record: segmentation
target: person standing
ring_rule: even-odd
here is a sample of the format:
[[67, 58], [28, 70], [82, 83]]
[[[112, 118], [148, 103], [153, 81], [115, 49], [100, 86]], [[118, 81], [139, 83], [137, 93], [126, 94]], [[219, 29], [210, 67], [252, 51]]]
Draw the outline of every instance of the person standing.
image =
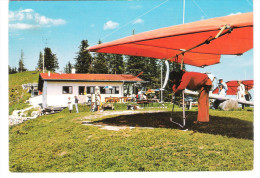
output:
[[173, 85], [172, 89], [175, 95], [179, 93], [186, 88], [190, 90], [197, 91], [199, 91], [198, 104], [198, 112], [197, 119], [198, 120], [193, 123], [204, 122], [209, 122], [209, 92], [212, 86], [212, 82], [206, 74], [195, 72], [188, 72], [180, 70], [181, 71], [172, 71], [170, 74], [170, 80], [173, 84]]
[[76, 112], [78, 113], [79, 112], [78, 109], [78, 101], [79, 101], [77, 97], [78, 96], [74, 96], [75, 100], [75, 104]]
[[[250, 101], [252, 98], [251, 94], [247, 91], [249, 90], [245, 90], [245, 99], [246, 101]], [[251, 105], [246, 105], [246, 107], [249, 107]]]
[[[225, 97], [226, 95], [225, 88], [224, 90], [223, 85], [220, 84], [218, 87], [219, 88], [218, 95], [221, 96]], [[213, 104], [213, 109], [217, 109], [219, 105], [223, 102], [225, 101], [223, 100], [216, 99]]]
[[220, 78], [219, 81], [219, 85], [217, 86], [222, 85], [224, 90], [225, 90], [225, 93], [227, 93], [228, 88], [226, 83], [224, 82], [222, 78]]
[[35, 86], [31, 85], [31, 97], [34, 97], [34, 87]]
[[68, 97], [68, 101], [67, 101], [70, 114], [71, 113], [73, 109], [73, 105], [72, 102], [71, 97]]
[[[243, 85], [240, 79], [238, 82], [237, 95], [237, 99], [240, 100], [245, 101], [245, 88], [244, 83]], [[245, 105], [243, 104], [242, 104], [242, 108], [243, 110]]]
[[247, 91], [249, 90], [245, 90], [245, 97], [246, 101], [250, 101], [252, 98], [251, 94]]
[[98, 87], [96, 87], [95, 92], [95, 98], [96, 108], [97, 106], [96, 111], [99, 111], [101, 103], [101, 97], [100, 92]]
[[142, 100], [142, 92], [139, 88], [138, 91], [138, 100]]

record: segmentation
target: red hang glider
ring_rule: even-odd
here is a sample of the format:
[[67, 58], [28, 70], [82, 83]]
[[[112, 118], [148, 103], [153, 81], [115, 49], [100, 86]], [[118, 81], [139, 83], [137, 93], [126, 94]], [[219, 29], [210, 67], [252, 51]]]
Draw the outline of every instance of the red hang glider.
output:
[[[230, 81], [226, 82], [227, 86], [228, 86], [227, 95], [235, 95], [237, 94], [238, 82], [237, 80], [232, 80], [234, 81]], [[252, 89], [253, 89], [254, 83], [254, 81], [252, 80], [243, 80], [242, 83], [243, 84], [245, 85], [245, 89], [248, 91]], [[217, 88], [211, 93], [216, 94], [218, 93], [218, 88]]]
[[164, 59], [177, 62], [200, 67], [205, 66], [212, 65], [220, 62], [220, 55], [240, 55], [253, 48], [253, 12], [247, 13], [215, 18], [179, 25], [158, 29], [130, 36], [110, 42], [97, 45], [88, 48], [88, 50], [92, 52], [109, 53], [119, 54], [148, 57], [160, 59]]

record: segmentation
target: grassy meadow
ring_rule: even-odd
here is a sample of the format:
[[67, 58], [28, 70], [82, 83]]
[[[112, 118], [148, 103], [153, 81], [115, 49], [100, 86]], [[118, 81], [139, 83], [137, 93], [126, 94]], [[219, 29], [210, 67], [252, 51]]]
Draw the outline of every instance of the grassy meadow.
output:
[[[87, 112], [89, 111], [69, 114], [67, 109], [58, 114], [42, 116], [34, 120], [27, 121], [19, 125], [10, 127], [10, 172], [95, 172], [164, 171], [241, 171], [253, 169], [253, 111], [233, 111], [229, 112], [221, 111], [210, 111], [211, 119], [210, 124], [204, 125], [193, 125], [191, 121], [196, 120], [196, 107], [192, 111], [188, 111], [188, 131], [182, 131], [175, 125], [169, 122], [170, 113], [166, 108], [164, 113], [139, 113], [135, 115], [119, 116], [112, 116], [92, 119], [92, 124], [127, 126], [134, 126], [134, 129], [126, 129], [117, 131], [101, 129], [102, 128], [92, 125], [82, 125], [83, 121], [92, 117], [95, 113]], [[176, 119], [181, 113], [180, 109], [173, 114]], [[152, 130], [145, 127], [154, 127]]]
[[[210, 123], [195, 125], [193, 123], [197, 115], [197, 108], [195, 107], [191, 110], [186, 112], [187, 116], [187, 131], [182, 130], [170, 122], [172, 104], [166, 104], [167, 108], [163, 108], [158, 104], [151, 108], [146, 108], [133, 115], [105, 115], [114, 111], [104, 111], [104, 114], [90, 112], [86, 106], [80, 105], [80, 113], [69, 113], [68, 108], [56, 114], [42, 116], [35, 119], [27, 121], [21, 124], [9, 127], [9, 170], [12, 172], [114, 172], [187, 171], [245, 171], [253, 169], [254, 153], [253, 149], [254, 145], [253, 123], [254, 119], [253, 108], [247, 108], [244, 110], [230, 111], [210, 110]], [[9, 92], [10, 104], [10, 110], [27, 107], [24, 101], [29, 98], [29, 94], [22, 90], [21, 85], [27, 83], [37, 82], [38, 78], [38, 74], [32, 71], [9, 75], [9, 90], [14, 89], [16, 93]], [[126, 128], [119, 131], [107, 130], [95, 125], [108, 126], [125, 126]], [[173, 119], [179, 119], [182, 113], [181, 109], [176, 106], [173, 115]], [[126, 109], [126, 104], [115, 104], [115, 111], [121, 111]], [[142, 111], [156, 111], [161, 109], [161, 113], [145, 113]], [[81, 124], [85, 121], [91, 121], [91, 125], [87, 125]], [[128, 127], [134, 127], [132, 130]]]
[[39, 73], [40, 72], [32, 71], [25, 71], [27, 72], [23, 72], [14, 74], [9, 74], [9, 114], [11, 114], [14, 110], [18, 110], [23, 109], [30, 106], [24, 101], [28, 100], [31, 95], [30, 93], [27, 93], [27, 90], [23, 90], [22, 88], [22, 84], [33, 83], [38, 83]]

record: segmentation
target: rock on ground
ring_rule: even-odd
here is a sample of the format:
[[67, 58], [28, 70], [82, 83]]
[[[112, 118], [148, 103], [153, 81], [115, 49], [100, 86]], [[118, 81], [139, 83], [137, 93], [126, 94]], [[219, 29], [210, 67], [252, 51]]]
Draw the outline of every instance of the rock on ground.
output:
[[238, 109], [239, 107], [238, 102], [235, 100], [227, 100], [225, 101], [219, 105], [219, 109], [227, 111], [234, 110]]

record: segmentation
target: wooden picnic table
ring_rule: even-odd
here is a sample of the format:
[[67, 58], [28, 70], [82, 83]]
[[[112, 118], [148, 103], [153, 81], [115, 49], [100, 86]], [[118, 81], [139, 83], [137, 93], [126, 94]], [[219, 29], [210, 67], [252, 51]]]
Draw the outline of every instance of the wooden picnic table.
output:
[[120, 98], [118, 97], [105, 97], [105, 102], [109, 102], [113, 103], [121, 101], [120, 100]]
[[124, 103], [130, 101], [131, 101], [132, 98], [130, 97], [105, 97], [105, 102], [109, 102], [113, 103], [118, 102]]
[[153, 101], [149, 99], [145, 99], [147, 100], [141, 100], [137, 101], [137, 104], [139, 104], [143, 105], [143, 107], [149, 106], [150, 103], [153, 104]]

